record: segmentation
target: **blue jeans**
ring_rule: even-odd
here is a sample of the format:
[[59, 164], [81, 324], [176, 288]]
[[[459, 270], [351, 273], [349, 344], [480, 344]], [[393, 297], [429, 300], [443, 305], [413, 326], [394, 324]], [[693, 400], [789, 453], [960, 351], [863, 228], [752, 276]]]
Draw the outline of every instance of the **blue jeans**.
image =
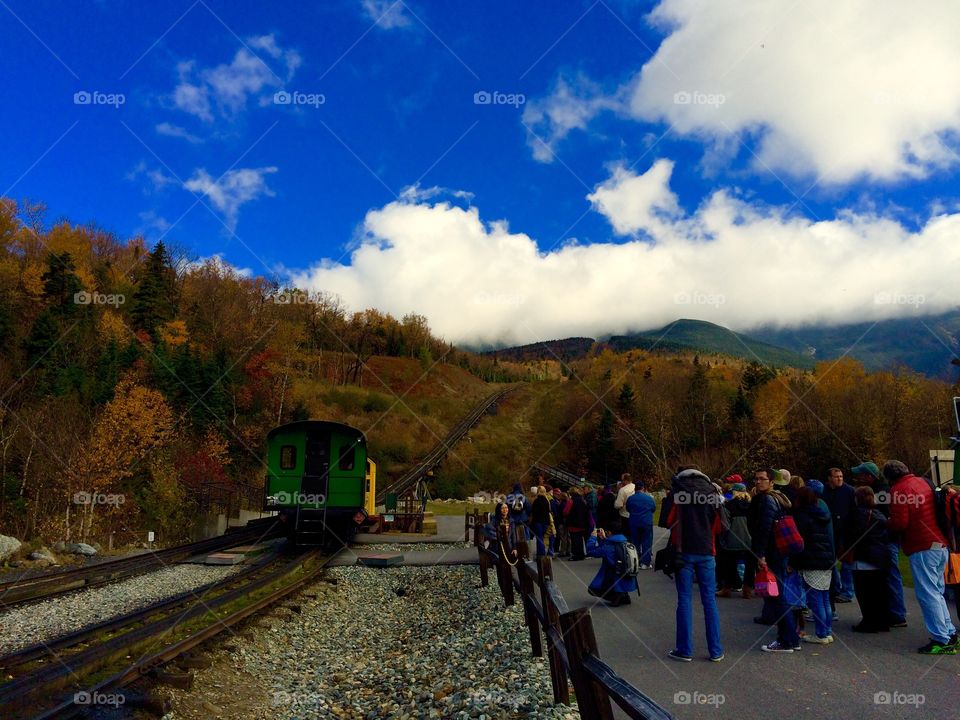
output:
[[652, 559], [653, 531], [653, 525], [647, 526], [639, 526], [635, 528], [633, 535], [632, 542], [636, 547], [640, 556], [639, 562], [643, 565], [652, 565]]
[[804, 583], [806, 590], [806, 596], [808, 605], [814, 620], [816, 637], [823, 638], [832, 635], [832, 612], [829, 597], [829, 590], [816, 590]]
[[545, 555], [544, 536], [548, 527], [548, 523], [532, 523], [532, 530], [536, 538], [537, 554], [539, 556]]
[[713, 555], [695, 555], [681, 552], [680, 557], [683, 564], [676, 574], [677, 601], [676, 620], [676, 652], [685, 656], [692, 656], [693, 651], [692, 626], [692, 591], [693, 577], [695, 572], [699, 588], [701, 603], [703, 607], [708, 648], [711, 657], [720, 657], [723, 653], [720, 636], [720, 620], [715, 595], [716, 588], [715, 559]]
[[768, 568], [773, 572], [777, 579], [780, 591], [777, 597], [767, 599], [777, 624], [777, 642], [785, 647], [796, 648], [799, 644], [799, 638], [796, 627], [793, 608], [787, 601], [783, 589], [785, 584], [787, 561], [785, 557], [777, 556], [767, 557]]
[[925, 624], [932, 639], [941, 643], [946, 643], [956, 631], [951, 619], [944, 596], [945, 583], [944, 572], [949, 552], [944, 548], [936, 550], [919, 551], [909, 556], [910, 565], [913, 577], [915, 594], [922, 611]]
[[902, 577], [899, 568], [899, 545], [896, 543], [888, 543], [888, 549], [890, 553], [891, 566], [887, 575], [887, 584], [889, 589], [889, 593], [888, 597], [890, 602], [889, 614], [891, 620], [901, 620], [906, 618], [907, 612], [904, 601]]
[[841, 562], [839, 571], [834, 565], [831, 587], [831, 592], [834, 597], [841, 597], [848, 600], [853, 600], [855, 593], [853, 579], [852, 563]]

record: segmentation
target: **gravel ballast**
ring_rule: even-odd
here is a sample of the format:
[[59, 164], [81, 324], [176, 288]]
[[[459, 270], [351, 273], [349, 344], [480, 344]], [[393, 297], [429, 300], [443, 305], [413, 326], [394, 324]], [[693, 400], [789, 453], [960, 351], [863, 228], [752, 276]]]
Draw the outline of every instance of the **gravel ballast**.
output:
[[220, 567], [189, 564], [173, 566], [101, 587], [84, 590], [32, 604], [0, 611], [0, 654], [6, 654], [35, 643], [45, 641], [147, 606], [153, 603], [222, 579], [237, 572], [242, 566]]
[[[237, 652], [239, 668], [270, 685], [274, 718], [331, 718], [356, 720], [434, 718], [580, 718], [575, 707], [553, 706], [547, 660], [531, 658], [528, 634], [519, 605], [505, 609], [497, 587], [479, 588], [479, 572], [473, 567], [398, 567], [383, 569], [344, 567], [331, 569], [327, 575], [336, 585], [322, 583], [306, 592], [317, 596], [302, 603], [302, 613], [285, 622], [264, 627], [255, 641]], [[409, 549], [384, 545], [380, 551]]]

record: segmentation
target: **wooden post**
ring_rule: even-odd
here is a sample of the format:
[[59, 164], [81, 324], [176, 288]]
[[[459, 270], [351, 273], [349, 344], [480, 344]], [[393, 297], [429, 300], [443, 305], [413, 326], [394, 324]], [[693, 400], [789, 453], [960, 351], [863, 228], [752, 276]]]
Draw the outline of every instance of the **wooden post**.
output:
[[608, 694], [603, 686], [592, 680], [583, 668], [583, 658], [589, 654], [599, 656], [589, 608], [579, 608], [563, 614], [559, 617], [570, 668], [570, 674], [577, 698], [578, 709], [583, 720], [613, 720], [612, 709]]
[[525, 560], [518, 562], [517, 568], [525, 618], [529, 631], [533, 657], [543, 657], [543, 652], [539, 620], [532, 604], [534, 583]]
[[[547, 638], [548, 654], [554, 702], [569, 705], [570, 701], [566, 670], [564, 666], [559, 652], [549, 633], [545, 633]], [[561, 632], [559, 620], [559, 613], [546, 589], [546, 580], [553, 580], [551, 557], [542, 556], [537, 558], [538, 576], [542, 606], [545, 618], [545, 627], [554, 629], [557, 633]]]

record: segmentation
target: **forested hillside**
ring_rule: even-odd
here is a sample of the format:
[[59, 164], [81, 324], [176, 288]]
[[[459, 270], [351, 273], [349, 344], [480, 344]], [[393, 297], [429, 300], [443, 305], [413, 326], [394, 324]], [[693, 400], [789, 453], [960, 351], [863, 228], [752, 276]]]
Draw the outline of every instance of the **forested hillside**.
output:
[[265, 279], [242, 276], [215, 258], [199, 261], [159, 244], [149, 249], [140, 238], [124, 241], [95, 228], [45, 222], [42, 208], [0, 202], [0, 518], [4, 533], [24, 537], [101, 539], [110, 530], [126, 542], [148, 527], [167, 539], [182, 536], [197, 512], [212, 503], [245, 499], [253, 506], [261, 499], [263, 437], [278, 423], [313, 416], [352, 422], [369, 431], [373, 452], [383, 457], [386, 470], [408, 461], [488, 391], [486, 381], [505, 381], [516, 377], [503, 363], [459, 351], [431, 334], [425, 318], [414, 314], [398, 320], [373, 309], [350, 314], [335, 298], [281, 287]]

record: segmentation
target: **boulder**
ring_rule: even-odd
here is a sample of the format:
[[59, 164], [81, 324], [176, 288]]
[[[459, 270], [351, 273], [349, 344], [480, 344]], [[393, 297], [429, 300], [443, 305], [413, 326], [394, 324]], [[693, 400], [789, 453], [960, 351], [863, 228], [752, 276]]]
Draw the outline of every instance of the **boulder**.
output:
[[53, 550], [56, 552], [66, 552], [66, 543], [62, 541], [57, 541], [53, 546]]
[[67, 543], [65, 546], [64, 552], [71, 554], [77, 554], [87, 556], [92, 556], [97, 554], [97, 550], [89, 544], [83, 543]]
[[21, 549], [21, 542], [13, 537], [0, 535], [0, 561], [8, 558]]
[[44, 562], [52, 564], [57, 564], [58, 562], [57, 558], [53, 555], [51, 551], [44, 547], [41, 548], [30, 553], [27, 559], [33, 561]]

